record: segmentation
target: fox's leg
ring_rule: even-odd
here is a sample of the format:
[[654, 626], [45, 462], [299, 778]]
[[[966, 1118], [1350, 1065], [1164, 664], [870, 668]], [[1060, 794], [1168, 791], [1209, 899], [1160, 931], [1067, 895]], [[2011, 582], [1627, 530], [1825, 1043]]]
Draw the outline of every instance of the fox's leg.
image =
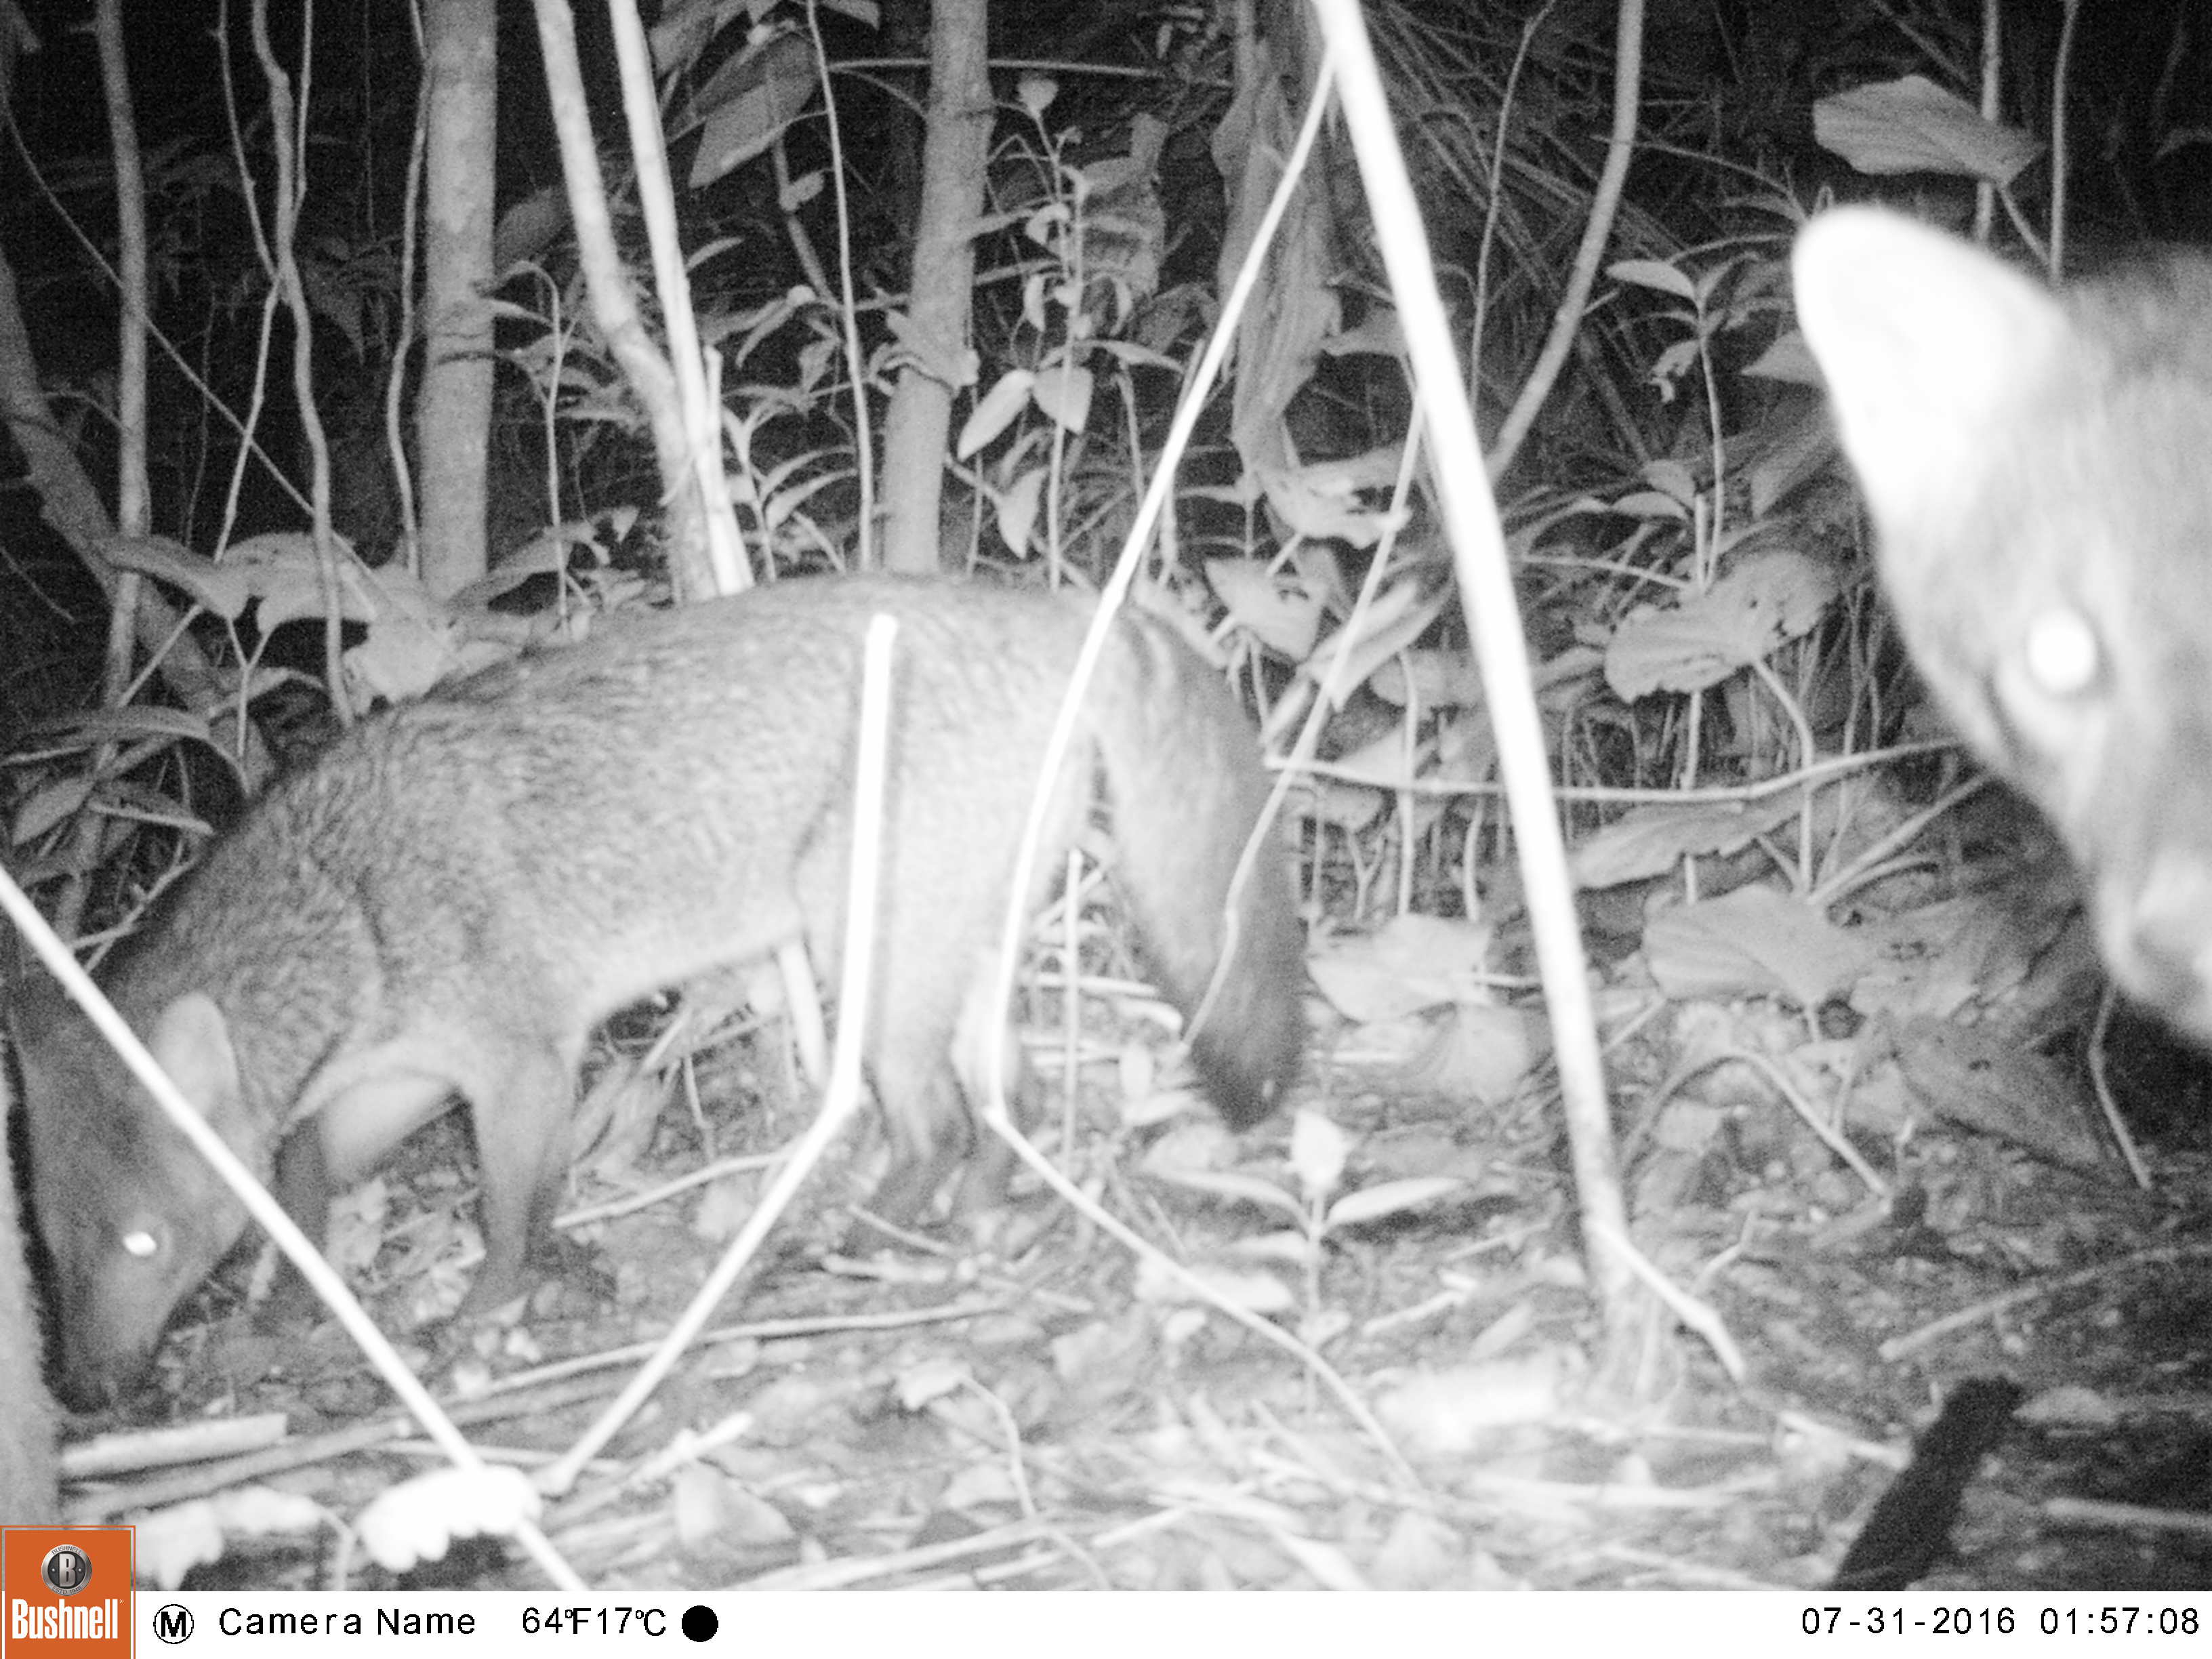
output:
[[[276, 1153], [272, 1190], [289, 1217], [319, 1249], [325, 1249], [332, 1184], [323, 1134], [318, 1123], [311, 1121], [298, 1127], [283, 1142]], [[268, 1299], [257, 1318], [264, 1329], [299, 1324], [316, 1310], [316, 1298], [307, 1282], [288, 1256], [282, 1260]]]
[[568, 1176], [576, 1065], [550, 1043], [511, 1046], [501, 1056], [486, 1056], [485, 1075], [468, 1091], [482, 1178], [481, 1215], [485, 1251], [483, 1265], [456, 1316], [465, 1322], [508, 1301], [526, 1287], [530, 1262], [553, 1255], [551, 1227]]

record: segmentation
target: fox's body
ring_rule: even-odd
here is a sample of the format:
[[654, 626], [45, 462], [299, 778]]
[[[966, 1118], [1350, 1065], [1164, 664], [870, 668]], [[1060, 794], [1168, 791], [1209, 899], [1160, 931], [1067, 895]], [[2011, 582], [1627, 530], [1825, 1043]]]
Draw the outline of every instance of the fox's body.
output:
[[[836, 963], [848, 874], [861, 634], [877, 611], [899, 617], [877, 963], [865, 1056], [900, 1156], [891, 1206], [927, 1195], [936, 1170], [967, 1148], [970, 1121], [949, 1054], [963, 1004], [995, 939], [1027, 805], [1089, 610], [1053, 596], [859, 579], [801, 582], [611, 626], [585, 645], [536, 653], [364, 723], [307, 769], [276, 785], [223, 837], [106, 981], [109, 995], [234, 1149], [265, 1173], [289, 1126], [306, 1125], [334, 1177], [356, 1177], [458, 1095], [471, 1106], [482, 1167], [486, 1258], [470, 1301], [478, 1310], [512, 1296], [565, 1182], [574, 1077], [589, 1033], [606, 1015], [658, 988], [804, 940], [826, 976]], [[73, 1010], [47, 1006], [28, 1021], [24, 1049], [40, 1212], [62, 1279], [66, 1391], [93, 1397], [141, 1369], [172, 1309], [244, 1231], [242, 1213]], [[1079, 827], [1098, 774], [1114, 809], [1118, 874], [1162, 986], [1188, 1013], [1205, 994], [1222, 949], [1231, 877], [1266, 795], [1251, 726], [1212, 672], [1158, 623], [1118, 622], [1056, 793], [1043, 869]], [[1239, 896], [1236, 955], [1193, 1052], [1216, 1103], [1239, 1125], [1263, 1115], [1297, 1063], [1300, 946], [1282, 860], [1262, 855]]]

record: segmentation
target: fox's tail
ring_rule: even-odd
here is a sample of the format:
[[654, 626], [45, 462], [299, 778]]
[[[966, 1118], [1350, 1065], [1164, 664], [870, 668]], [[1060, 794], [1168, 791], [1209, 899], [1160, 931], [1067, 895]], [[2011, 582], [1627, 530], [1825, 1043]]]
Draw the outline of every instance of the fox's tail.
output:
[[1136, 919], [1151, 973], [1186, 1017], [1192, 1056], [1210, 1097], [1231, 1127], [1242, 1129], [1267, 1115], [1296, 1079], [1304, 1045], [1304, 949], [1280, 837], [1271, 831], [1256, 849], [1231, 906], [1236, 874], [1270, 792], [1247, 718], [1214, 672], [1158, 622], [1127, 615], [1091, 694], [1091, 723], [1112, 808], [1118, 882]]

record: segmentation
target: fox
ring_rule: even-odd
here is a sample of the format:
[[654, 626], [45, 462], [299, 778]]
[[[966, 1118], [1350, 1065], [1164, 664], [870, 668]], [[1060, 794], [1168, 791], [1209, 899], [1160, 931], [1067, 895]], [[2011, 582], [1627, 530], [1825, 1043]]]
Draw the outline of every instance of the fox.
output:
[[[988, 970], [1032, 794], [1092, 607], [1075, 596], [874, 575], [792, 580], [735, 597], [608, 620], [582, 643], [538, 650], [373, 716], [257, 799], [101, 971], [102, 988], [209, 1124], [317, 1238], [333, 1185], [353, 1182], [457, 1099], [470, 1111], [479, 1162], [483, 1260], [456, 1318], [465, 1322], [511, 1302], [544, 1259], [570, 1160], [569, 1120], [588, 1036], [611, 1013], [696, 975], [799, 945], [833, 981], [844, 926], [862, 636], [872, 615], [897, 618], [875, 964], [861, 1055], [895, 1154], [875, 1207], [906, 1218], [975, 1150], [974, 1066], [955, 1059], [956, 1038]], [[1270, 793], [1255, 725], [1218, 675], [1166, 622], [1126, 612], [1115, 619], [1066, 762], [1054, 781], [1040, 872], [1064, 858], [1102, 793], [1110, 813], [1111, 871], [1150, 973], [1185, 1016], [1193, 1067], [1224, 1121], [1248, 1128], [1281, 1101], [1302, 1065], [1304, 945], [1284, 844], [1273, 831], [1237, 878]], [[118, 1401], [144, 1376], [174, 1308], [244, 1236], [248, 1217], [69, 1001], [38, 986], [17, 1017], [36, 1215], [54, 1261], [61, 1319], [58, 1391], [72, 1405]]]
[[2120, 988], [2201, 1048], [2212, 1048], [2212, 257], [2179, 249], [2145, 254], [2054, 290], [1972, 244], [1892, 211], [1857, 206], [1817, 216], [1797, 240], [1793, 275], [1800, 327], [1827, 384], [1842, 447], [1856, 473], [1876, 533], [1876, 566], [1912, 661], [1956, 728], [1984, 762], [2042, 810], [2085, 876], [2103, 960]]

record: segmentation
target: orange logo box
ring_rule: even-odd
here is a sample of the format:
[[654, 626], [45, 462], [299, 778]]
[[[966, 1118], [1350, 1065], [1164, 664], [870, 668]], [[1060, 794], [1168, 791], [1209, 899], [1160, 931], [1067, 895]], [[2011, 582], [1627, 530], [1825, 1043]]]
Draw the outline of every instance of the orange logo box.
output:
[[0, 1529], [0, 1655], [8, 1659], [125, 1659], [132, 1651], [133, 1528], [56, 1528], [10, 1526]]

